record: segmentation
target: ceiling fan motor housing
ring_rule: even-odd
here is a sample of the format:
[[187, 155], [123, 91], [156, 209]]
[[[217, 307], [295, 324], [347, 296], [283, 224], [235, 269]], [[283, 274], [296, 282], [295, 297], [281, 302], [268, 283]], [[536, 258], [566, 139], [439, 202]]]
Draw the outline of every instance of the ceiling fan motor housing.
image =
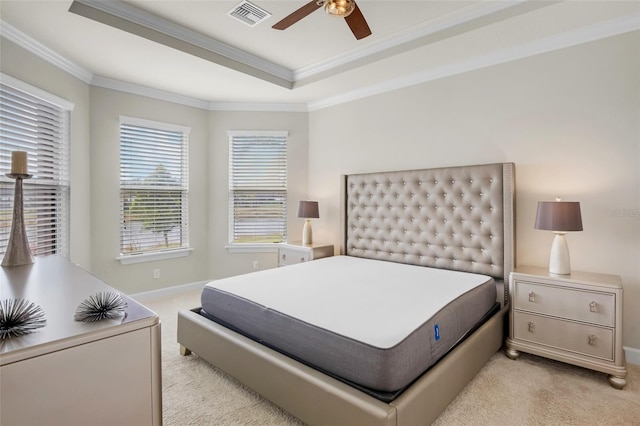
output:
[[285, 30], [318, 9], [324, 6], [326, 13], [333, 16], [345, 18], [346, 22], [357, 40], [367, 37], [372, 33], [360, 9], [354, 0], [312, 0], [307, 3], [272, 26], [272, 28], [279, 30]]
[[330, 15], [340, 17], [345, 17], [351, 14], [355, 8], [355, 2], [352, 0], [318, 0], [318, 4], [321, 6], [324, 4], [325, 12]]

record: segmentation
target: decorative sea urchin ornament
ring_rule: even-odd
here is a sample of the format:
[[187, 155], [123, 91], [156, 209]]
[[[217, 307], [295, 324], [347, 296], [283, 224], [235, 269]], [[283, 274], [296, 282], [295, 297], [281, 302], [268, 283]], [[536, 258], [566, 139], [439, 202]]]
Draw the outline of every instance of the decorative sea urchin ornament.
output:
[[101, 292], [91, 296], [79, 304], [73, 320], [85, 322], [93, 322], [105, 319], [113, 319], [123, 315], [128, 304], [122, 299], [121, 295], [113, 292]]
[[41, 307], [36, 305], [28, 300], [19, 298], [20, 299], [7, 299], [0, 301], [0, 339], [3, 340], [8, 338], [20, 336], [28, 334], [39, 328], [46, 326], [45, 314]]

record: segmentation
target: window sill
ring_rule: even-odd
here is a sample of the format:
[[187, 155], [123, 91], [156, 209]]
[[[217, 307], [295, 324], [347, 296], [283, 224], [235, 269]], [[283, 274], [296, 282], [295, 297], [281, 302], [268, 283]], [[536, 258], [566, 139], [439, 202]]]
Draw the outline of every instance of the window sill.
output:
[[268, 252], [277, 252], [279, 243], [248, 243], [244, 244], [229, 244], [225, 247], [229, 253], [245, 253]]
[[130, 255], [122, 255], [116, 258], [116, 260], [119, 260], [122, 265], [132, 264], [155, 261], [184, 257], [188, 256], [193, 249], [194, 248], [184, 248], [186, 249], [167, 250], [167, 251], [151, 253], [146, 253]]

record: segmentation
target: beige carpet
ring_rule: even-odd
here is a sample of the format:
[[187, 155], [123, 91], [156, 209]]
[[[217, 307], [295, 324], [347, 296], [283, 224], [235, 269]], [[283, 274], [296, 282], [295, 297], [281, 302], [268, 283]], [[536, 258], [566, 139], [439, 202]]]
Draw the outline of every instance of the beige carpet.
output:
[[[628, 385], [621, 391], [611, 388], [604, 374], [524, 354], [518, 361], [511, 361], [499, 351], [440, 416], [434, 424], [443, 425], [640, 425], [640, 366], [629, 365]], [[163, 414], [165, 426], [208, 425], [303, 425], [299, 421], [238, 383], [232, 378], [194, 355], [181, 357], [176, 339], [176, 326], [177, 310], [199, 306], [199, 292], [193, 291], [182, 295], [141, 301], [147, 306], [159, 314], [162, 322]]]

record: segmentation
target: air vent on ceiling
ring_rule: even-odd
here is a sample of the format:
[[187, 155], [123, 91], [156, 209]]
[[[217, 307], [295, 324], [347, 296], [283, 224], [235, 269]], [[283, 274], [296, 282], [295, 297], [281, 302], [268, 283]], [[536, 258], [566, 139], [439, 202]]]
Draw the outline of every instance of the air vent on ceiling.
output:
[[265, 10], [253, 4], [248, 1], [244, 0], [239, 4], [232, 9], [228, 14], [231, 16], [236, 18], [241, 21], [250, 26], [254, 26], [263, 21], [269, 18], [271, 14]]

